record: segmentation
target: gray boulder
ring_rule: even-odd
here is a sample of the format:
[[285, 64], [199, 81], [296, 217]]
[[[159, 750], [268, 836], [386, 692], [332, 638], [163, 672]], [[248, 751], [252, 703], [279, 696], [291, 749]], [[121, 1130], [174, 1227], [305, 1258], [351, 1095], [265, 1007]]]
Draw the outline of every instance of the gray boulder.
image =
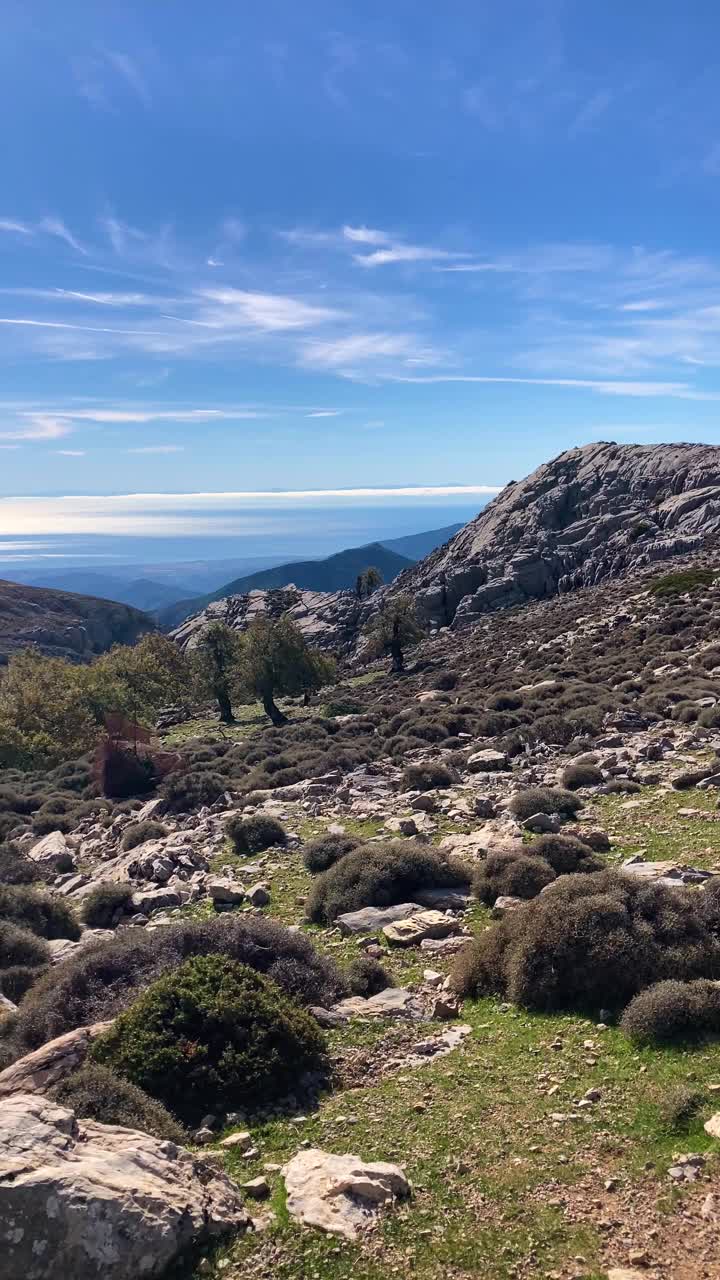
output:
[[73, 1112], [36, 1095], [18, 1094], [6, 1099], [0, 1111], [0, 1238], [3, 1242], [2, 1280], [120, 1280], [159, 1276], [178, 1255], [191, 1244], [228, 1231], [242, 1229], [249, 1223], [238, 1190], [221, 1171], [172, 1143], [129, 1129], [78, 1119]]

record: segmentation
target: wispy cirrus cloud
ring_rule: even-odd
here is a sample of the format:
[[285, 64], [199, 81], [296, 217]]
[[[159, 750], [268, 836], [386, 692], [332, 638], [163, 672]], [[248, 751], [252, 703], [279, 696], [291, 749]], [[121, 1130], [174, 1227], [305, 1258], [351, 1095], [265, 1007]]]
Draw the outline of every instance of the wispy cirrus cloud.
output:
[[148, 84], [137, 59], [120, 50], [98, 49], [89, 54], [78, 55], [70, 62], [78, 93], [96, 110], [111, 111], [116, 109], [118, 95], [127, 91], [146, 108], [151, 107], [151, 94]]
[[46, 216], [36, 221], [29, 222], [7, 217], [0, 218], [0, 233], [5, 233], [17, 235], [28, 240], [34, 240], [42, 236], [52, 237], [60, 240], [79, 253], [85, 255], [89, 252], [70, 230], [61, 218], [53, 216]]

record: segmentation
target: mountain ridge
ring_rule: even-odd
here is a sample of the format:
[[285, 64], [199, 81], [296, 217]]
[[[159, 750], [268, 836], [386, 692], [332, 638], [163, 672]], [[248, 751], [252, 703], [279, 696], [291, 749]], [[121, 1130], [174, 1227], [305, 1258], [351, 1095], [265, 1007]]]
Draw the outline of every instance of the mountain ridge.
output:
[[0, 664], [5, 664], [12, 654], [26, 648], [34, 648], [49, 656], [68, 658], [77, 661], [87, 660], [105, 651], [117, 643], [133, 644], [143, 635], [155, 629], [152, 619], [146, 614], [128, 605], [95, 597], [31, 586], [0, 579]]

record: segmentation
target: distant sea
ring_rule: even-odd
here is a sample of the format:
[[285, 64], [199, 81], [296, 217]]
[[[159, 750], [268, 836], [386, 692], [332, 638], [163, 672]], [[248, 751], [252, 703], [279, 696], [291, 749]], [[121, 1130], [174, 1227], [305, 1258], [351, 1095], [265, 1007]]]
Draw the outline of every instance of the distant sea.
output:
[[0, 577], [31, 570], [92, 567], [167, 565], [185, 562], [247, 559], [278, 563], [304, 558], [320, 558], [346, 548], [441, 528], [473, 518], [487, 501], [479, 496], [470, 505], [427, 501], [363, 506], [343, 504], [311, 507], [307, 504], [255, 511], [251, 529], [235, 532], [225, 526], [223, 533], [199, 532], [188, 519], [188, 533], [169, 536], [150, 536], [134, 534], [54, 533], [12, 532], [0, 530]]

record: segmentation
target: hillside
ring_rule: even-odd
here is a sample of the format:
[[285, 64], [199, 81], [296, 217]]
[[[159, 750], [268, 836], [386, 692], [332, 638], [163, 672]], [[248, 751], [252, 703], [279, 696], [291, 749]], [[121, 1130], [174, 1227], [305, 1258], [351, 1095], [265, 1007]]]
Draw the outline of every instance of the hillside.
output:
[[83, 660], [105, 651], [115, 644], [132, 644], [143, 634], [155, 628], [153, 622], [145, 613], [126, 605], [102, 599], [41, 588], [0, 580], [0, 663], [5, 662], [14, 651], [29, 647], [37, 648], [47, 655]]
[[411, 564], [410, 559], [376, 542], [361, 547], [344, 550], [322, 560], [311, 560], [287, 563], [240, 578], [226, 584], [210, 594], [183, 601], [159, 611], [158, 618], [161, 625], [167, 628], [174, 628], [185, 619], [200, 612], [213, 602], [229, 597], [246, 595], [253, 591], [273, 590], [293, 584], [301, 590], [325, 593], [343, 591], [353, 587], [358, 575], [370, 566], [375, 566], [381, 573], [385, 582], [390, 582]]
[[488, 611], [594, 584], [641, 566], [701, 548], [705, 540], [720, 529], [720, 447], [695, 444], [650, 445], [646, 446], [595, 443], [563, 453], [518, 483], [511, 483], [446, 545], [403, 574], [395, 587], [414, 593], [420, 614], [430, 626], [464, 627]]
[[434, 550], [447, 542], [458, 532], [463, 528], [463, 523], [459, 522], [440, 529], [431, 530], [391, 539], [382, 539], [382, 545], [413, 561], [419, 560], [430, 554]]
[[[141, 1186], [144, 1257], [184, 1253], [191, 1233], [200, 1238], [178, 1273], [189, 1279], [316, 1276], [323, 1280], [373, 1280], [410, 1273], [424, 1280], [710, 1280], [720, 1274], [717, 982], [720, 972], [720, 773], [720, 588], [717, 538], [702, 550], [662, 566], [632, 567], [618, 580], [487, 614], [472, 628], [442, 631], [421, 641], [404, 678], [351, 668], [310, 706], [286, 702], [291, 721], [280, 731], [263, 723], [260, 706], [248, 705], [230, 729], [209, 715], [174, 727], [164, 741], [185, 763], [150, 802], [161, 821], [142, 826], [142, 801], [86, 800], [93, 782], [88, 761], [16, 780], [0, 794], [0, 818], [31, 856], [5, 853], [5, 867], [49, 881], [57, 937], [35, 943], [32, 964], [19, 973], [0, 957], [0, 988], [12, 1015], [0, 1023], [0, 1145], [46, 1195], [54, 1194], [54, 1223], [73, 1223], [78, 1182], [108, 1207], [102, 1234], [126, 1259], [136, 1219], [127, 1187]], [[318, 1091], [312, 1074], [279, 1097], [264, 1061], [252, 1068], [260, 1103], [236, 1109], [211, 1078], [190, 1132], [161, 1143], [184, 1101], [166, 1070], [141, 1082], [173, 1115], [96, 1092], [72, 1075], [102, 1025], [126, 1009], [143, 1012], [147, 989], [193, 955], [238, 958], [269, 977], [311, 1015], [327, 1047], [331, 1072]], [[201, 1218], [167, 1245], [169, 1212], [191, 1196], [222, 1219], [225, 1241], [205, 1240]], [[311, 1183], [311, 1163], [348, 1153], [349, 1171]], [[184, 1183], [173, 1143], [191, 1143], [199, 1185]], [[109, 900], [111, 911], [94, 919], [93, 947], [76, 920]], [[158, 1166], [165, 1172], [161, 1193], [147, 1214], [147, 1180]], [[374, 1230], [341, 1234], [359, 1203]], [[33, 896], [23, 885], [0, 902], [0, 917]], [[8, 1223], [17, 1177], [5, 1177]], [[402, 1200], [382, 1193], [389, 1169]], [[60, 806], [61, 829], [40, 841]], [[258, 838], [251, 859], [237, 832]], [[713, 1022], [704, 1024], [702, 999], [712, 1001]], [[66, 1275], [83, 1275], [72, 1254]], [[12, 1280], [29, 1273], [13, 1261]]]
[[151, 612], [170, 605], [188, 593], [188, 588], [139, 576], [133, 579], [97, 570], [79, 568], [34, 575], [28, 585], [66, 592], [82, 594], [123, 603], [145, 612]]

